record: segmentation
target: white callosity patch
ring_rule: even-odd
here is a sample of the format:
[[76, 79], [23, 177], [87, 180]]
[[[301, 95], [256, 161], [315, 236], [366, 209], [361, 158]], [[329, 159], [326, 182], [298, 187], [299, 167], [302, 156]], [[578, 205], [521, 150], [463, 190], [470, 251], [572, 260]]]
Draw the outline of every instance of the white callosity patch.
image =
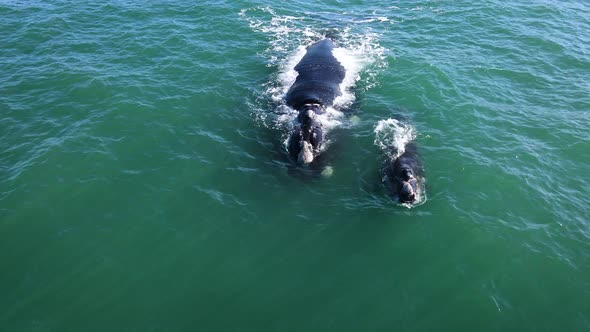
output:
[[313, 152], [313, 148], [311, 144], [305, 141], [301, 141], [301, 150], [298, 157], [298, 163], [303, 164], [308, 164], [312, 162], [314, 158]]

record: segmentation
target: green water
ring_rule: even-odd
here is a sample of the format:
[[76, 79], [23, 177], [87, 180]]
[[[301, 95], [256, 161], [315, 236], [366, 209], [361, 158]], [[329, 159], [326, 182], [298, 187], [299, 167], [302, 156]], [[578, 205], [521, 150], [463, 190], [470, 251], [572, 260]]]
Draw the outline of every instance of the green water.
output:
[[[0, 331], [588, 331], [590, 327], [590, 214], [588, 210], [590, 146], [590, 7], [584, 2], [526, 1], [516, 4], [494, 1], [341, 2], [202, 1], [191, 4], [180, 1], [108, 1], [96, 4], [61, 1], [0, 1], [0, 320]], [[360, 121], [344, 121], [332, 133], [333, 145], [326, 151], [334, 175], [320, 178], [292, 167], [282, 146], [285, 132], [279, 117], [281, 78], [300, 46], [308, 45], [329, 31], [339, 36], [339, 44], [355, 53], [360, 77], [350, 92], [357, 98], [351, 108]], [[382, 154], [375, 141], [375, 125], [388, 118], [401, 119], [412, 125], [426, 170], [427, 201], [411, 209], [395, 204], [381, 181]]]

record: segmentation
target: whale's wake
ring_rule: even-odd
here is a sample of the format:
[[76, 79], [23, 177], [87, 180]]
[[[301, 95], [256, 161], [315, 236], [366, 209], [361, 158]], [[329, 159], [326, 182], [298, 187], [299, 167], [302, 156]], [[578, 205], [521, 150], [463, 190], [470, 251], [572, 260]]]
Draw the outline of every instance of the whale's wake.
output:
[[353, 32], [351, 27], [341, 27], [321, 30], [310, 28], [310, 26], [321, 26], [321, 24], [308, 24], [314, 18], [279, 15], [270, 7], [242, 10], [240, 14], [254, 31], [265, 34], [269, 40], [269, 47], [260, 54], [267, 59], [267, 66], [277, 70], [263, 86], [263, 90], [252, 106], [258, 124], [280, 132], [285, 150], [293, 124], [298, 114], [295, 110], [285, 105], [284, 98], [287, 92], [296, 79], [298, 74], [294, 69], [306, 53], [306, 48], [329, 35], [338, 47], [333, 50], [333, 55], [345, 69], [345, 77], [340, 86], [342, 94], [335, 99], [333, 107], [328, 107], [325, 113], [318, 115], [317, 119], [321, 124], [326, 138], [322, 150], [330, 144], [329, 133], [334, 128], [352, 125], [341, 111], [352, 107], [359, 91], [364, 91], [377, 84], [376, 75], [386, 67], [385, 48], [379, 45], [377, 33], [355, 26], [361, 32]]

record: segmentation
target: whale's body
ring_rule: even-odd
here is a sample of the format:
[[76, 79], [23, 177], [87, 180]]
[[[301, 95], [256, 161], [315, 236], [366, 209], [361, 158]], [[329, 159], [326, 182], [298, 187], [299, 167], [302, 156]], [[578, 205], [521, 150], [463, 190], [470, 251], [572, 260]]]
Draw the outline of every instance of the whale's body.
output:
[[297, 120], [289, 140], [288, 149], [289, 154], [298, 164], [308, 164], [312, 162], [319, 152], [324, 133], [320, 122], [316, 120], [317, 115], [324, 113], [326, 108], [334, 105], [335, 98], [342, 94], [340, 86], [345, 76], [345, 69], [332, 53], [335, 46], [331, 39], [326, 38], [310, 46], [301, 60], [294, 68], [298, 75], [295, 81], [288, 91], [285, 98], [286, 104], [298, 112]]

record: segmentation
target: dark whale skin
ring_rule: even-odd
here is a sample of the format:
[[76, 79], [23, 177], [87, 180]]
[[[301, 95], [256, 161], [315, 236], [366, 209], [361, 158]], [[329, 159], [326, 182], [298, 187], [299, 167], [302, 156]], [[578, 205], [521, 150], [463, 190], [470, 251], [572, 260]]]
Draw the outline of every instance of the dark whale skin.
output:
[[286, 104], [296, 110], [299, 111], [304, 104], [311, 103], [316, 103], [325, 107], [332, 106], [336, 97], [341, 95], [340, 86], [345, 76], [345, 69], [335, 57], [331, 51], [336, 47], [331, 39], [325, 39], [312, 45], [308, 48], [306, 53], [294, 69], [299, 73], [295, 81], [288, 91], [286, 97]]
[[[417, 146], [413, 143], [409, 143], [405, 148], [405, 151], [399, 156], [397, 158], [388, 160], [385, 169], [385, 173], [391, 190], [401, 203], [415, 203], [423, 193], [424, 170], [422, 161], [418, 152]], [[410, 199], [404, 195], [404, 183], [411, 185], [412, 189], [416, 194], [416, 197]], [[412, 175], [412, 179], [408, 180], [408, 173]]]

